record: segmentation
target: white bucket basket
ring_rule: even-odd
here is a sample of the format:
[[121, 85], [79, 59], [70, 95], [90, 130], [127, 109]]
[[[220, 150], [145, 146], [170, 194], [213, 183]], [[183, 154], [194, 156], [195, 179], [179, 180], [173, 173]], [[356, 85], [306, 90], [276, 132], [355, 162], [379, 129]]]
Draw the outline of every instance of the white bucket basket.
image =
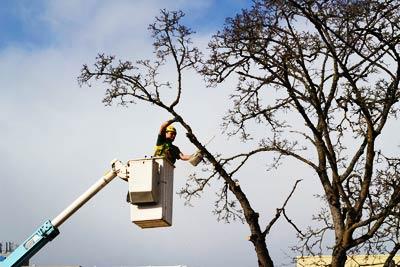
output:
[[[173, 181], [174, 167], [169, 161], [162, 157], [153, 157], [144, 159], [132, 160], [128, 162], [128, 170], [131, 176], [128, 178], [129, 188], [129, 193], [136, 203], [130, 205], [131, 217], [131, 221], [142, 228], [150, 228], [170, 226], [172, 225], [173, 191]], [[144, 180], [144, 182], [135, 182], [135, 179]]]

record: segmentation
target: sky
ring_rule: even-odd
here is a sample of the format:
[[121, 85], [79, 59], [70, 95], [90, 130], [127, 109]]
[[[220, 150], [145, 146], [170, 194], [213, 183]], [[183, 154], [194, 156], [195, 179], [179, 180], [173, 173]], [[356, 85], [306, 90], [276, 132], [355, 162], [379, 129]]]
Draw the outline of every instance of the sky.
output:
[[[88, 87], [79, 87], [77, 80], [82, 65], [93, 63], [97, 53], [111, 54], [123, 59], [134, 60], [153, 57], [151, 36], [146, 29], [161, 9], [175, 10], [182, 9], [185, 13], [184, 22], [197, 32], [193, 41], [203, 48], [212, 34], [222, 27], [225, 19], [251, 4], [248, 0], [198, 1], [179, 0], [125, 1], [86, 0], [50, 1], [5, 0], [0, 7], [0, 157], [2, 168], [0, 191], [0, 241], [22, 242], [46, 220], [53, 218], [109, 170], [111, 160], [116, 158], [124, 162], [152, 154], [160, 124], [170, 118], [169, 114], [152, 106], [140, 104], [123, 107], [116, 105], [106, 107], [102, 102], [105, 88], [98, 84]], [[178, 195], [174, 194], [173, 226], [166, 228], [142, 230], [130, 221], [129, 206], [125, 201], [127, 183], [116, 178], [59, 228], [61, 234], [30, 260], [33, 265], [129, 266], [184, 265], [190, 267], [233, 267], [256, 266], [257, 262], [253, 246], [247, 239], [249, 232], [248, 226], [239, 222], [230, 223], [218, 222], [212, 212], [216, 190], [223, 185], [218, 181], [189, 207]], [[266, 225], [284, 201], [296, 179], [304, 179], [299, 190], [288, 205], [288, 211], [300, 226], [307, 226], [319, 203], [309, 193], [309, 189], [317, 186], [309, 173], [294, 162], [287, 162], [282, 171], [265, 172], [266, 161], [253, 160], [240, 173], [242, 187], [256, 211], [260, 212], [261, 226]], [[183, 79], [185, 91], [178, 109], [205, 143], [212, 135], [217, 136], [208, 146], [211, 152], [229, 154], [231, 148], [243, 145], [220, 134], [222, 118], [229, 106], [229, 93], [234, 85], [229, 83], [217, 88], [207, 88], [200, 76], [189, 73]], [[288, 246], [295, 244], [295, 231], [286, 223], [279, 221], [266, 240], [276, 266], [290, 264], [293, 255]], [[191, 173], [202, 171], [178, 160], [175, 171], [174, 191], [178, 191]], [[177, 125], [178, 135], [175, 143], [186, 153], [193, 153], [195, 149], [185, 137], [183, 129]], [[173, 73], [166, 72], [164, 77], [173, 77]]]

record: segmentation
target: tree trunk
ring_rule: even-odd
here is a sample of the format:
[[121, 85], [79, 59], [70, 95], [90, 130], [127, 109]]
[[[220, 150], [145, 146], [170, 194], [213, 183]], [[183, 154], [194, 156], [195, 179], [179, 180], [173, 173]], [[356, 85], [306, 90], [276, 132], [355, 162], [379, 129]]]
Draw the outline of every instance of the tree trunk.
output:
[[333, 267], [344, 267], [347, 259], [346, 250], [345, 250], [342, 248], [335, 247], [332, 254], [332, 261], [330, 266]]
[[272, 260], [269, 254], [267, 247], [266, 248], [265, 238], [261, 237], [257, 237], [254, 241], [252, 237], [251, 240], [254, 245], [258, 261], [258, 266], [261, 267], [273, 267], [274, 265]]

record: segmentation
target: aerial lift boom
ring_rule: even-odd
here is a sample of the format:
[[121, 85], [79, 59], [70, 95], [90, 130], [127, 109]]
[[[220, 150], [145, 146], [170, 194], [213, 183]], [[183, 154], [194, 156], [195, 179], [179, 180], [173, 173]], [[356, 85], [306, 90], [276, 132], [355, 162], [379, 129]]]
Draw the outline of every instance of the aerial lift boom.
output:
[[[59, 233], [58, 228], [71, 216], [97, 193], [116, 177], [120, 173], [125, 171], [121, 162], [114, 159], [111, 164], [112, 166], [112, 170], [108, 172], [95, 183], [85, 192], [73, 202], [57, 216], [52, 220], [47, 220], [26, 240], [11, 253], [4, 261], [0, 261], [0, 267], [17, 267], [22, 266], [23, 263], [27, 261], [49, 242], [55, 238]], [[124, 180], [123, 176], [120, 177]]]

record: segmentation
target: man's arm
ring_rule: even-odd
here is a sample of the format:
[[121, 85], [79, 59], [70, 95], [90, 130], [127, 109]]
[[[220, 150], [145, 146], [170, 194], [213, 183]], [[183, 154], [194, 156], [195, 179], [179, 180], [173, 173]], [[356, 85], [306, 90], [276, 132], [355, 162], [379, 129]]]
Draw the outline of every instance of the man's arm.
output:
[[162, 134], [165, 133], [166, 128], [171, 124], [175, 122], [176, 122], [176, 118], [172, 119], [171, 119], [161, 124], [160, 130], [159, 133], [160, 135], [164, 135]]
[[184, 161], [188, 161], [192, 156], [193, 155], [189, 155], [183, 154], [181, 151], [179, 155], [180, 157], [180, 159]]

